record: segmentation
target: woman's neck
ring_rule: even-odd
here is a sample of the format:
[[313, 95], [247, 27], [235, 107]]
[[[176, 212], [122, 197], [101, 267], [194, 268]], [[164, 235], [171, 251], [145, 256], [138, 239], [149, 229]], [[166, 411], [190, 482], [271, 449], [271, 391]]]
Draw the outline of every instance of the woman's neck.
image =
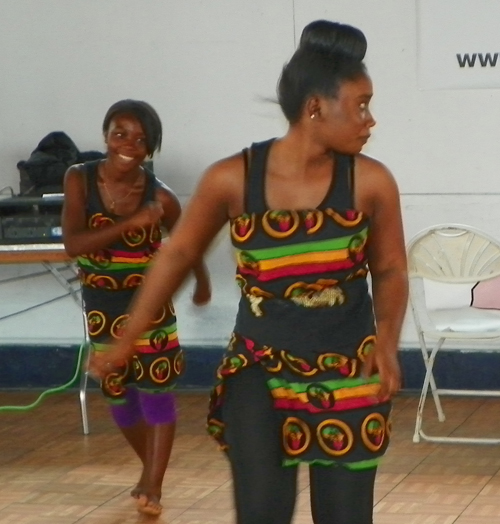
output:
[[271, 163], [269, 167], [281, 165], [292, 176], [299, 176], [322, 168], [326, 165], [331, 165], [333, 156], [332, 153], [321, 146], [307, 133], [298, 126], [291, 126], [289, 130], [285, 136], [275, 141], [273, 145], [273, 153], [270, 159]]

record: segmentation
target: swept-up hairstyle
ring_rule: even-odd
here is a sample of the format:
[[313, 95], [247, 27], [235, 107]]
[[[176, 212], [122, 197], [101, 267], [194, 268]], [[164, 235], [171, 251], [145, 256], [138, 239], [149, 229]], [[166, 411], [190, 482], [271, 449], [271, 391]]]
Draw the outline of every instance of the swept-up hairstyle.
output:
[[284, 67], [278, 83], [277, 91], [279, 103], [285, 116], [291, 124], [299, 120], [304, 106], [308, 98], [315, 95], [335, 97], [342, 82], [356, 79], [366, 74], [366, 69], [362, 61], [366, 53], [367, 43], [364, 34], [358, 29], [348, 25], [324, 20], [318, 20], [307, 25], [302, 32], [299, 46], [290, 60]]
[[349, 25], [325, 20], [317, 20], [310, 23], [303, 29], [299, 43], [299, 47], [311, 46], [322, 49], [328, 52], [335, 52], [344, 54], [358, 60], [363, 60], [365, 56], [367, 48], [367, 43], [365, 35], [359, 29]]

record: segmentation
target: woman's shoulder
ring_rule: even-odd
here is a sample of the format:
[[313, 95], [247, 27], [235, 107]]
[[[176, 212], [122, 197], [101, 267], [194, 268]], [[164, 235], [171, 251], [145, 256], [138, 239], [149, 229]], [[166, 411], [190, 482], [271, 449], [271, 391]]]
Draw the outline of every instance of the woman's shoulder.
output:
[[387, 204], [393, 202], [399, 201], [399, 191], [397, 183], [393, 175], [387, 166], [378, 160], [363, 154], [360, 154], [355, 156], [355, 176], [356, 198], [359, 208], [369, 215], [372, 215], [374, 211], [378, 206]]
[[380, 161], [372, 157], [362, 154], [355, 155], [355, 170], [356, 182], [359, 184], [376, 187], [382, 189], [388, 185], [397, 186], [394, 176], [388, 167]]
[[65, 173], [64, 182], [66, 188], [71, 187], [81, 187], [83, 188], [86, 184], [86, 179], [88, 171], [83, 163], [75, 164], [69, 167]]
[[234, 177], [245, 173], [245, 163], [244, 152], [241, 151], [230, 156], [220, 159], [209, 166], [205, 173], [215, 178], [218, 177], [222, 178], [227, 177]]
[[85, 162], [74, 164], [69, 167], [66, 172], [66, 176], [73, 177], [82, 178], [84, 175], [96, 173], [98, 167], [99, 161], [88, 161]]
[[214, 209], [224, 209], [228, 216], [232, 216], [239, 213], [234, 210], [240, 210], [242, 206], [244, 190], [245, 170], [245, 163], [242, 151], [237, 153], [218, 160], [210, 165], [204, 172], [201, 177], [191, 200], [202, 206], [210, 206]]
[[88, 186], [88, 182], [87, 171], [84, 166], [84, 164], [74, 164], [67, 169], [64, 178], [64, 192], [65, 198], [64, 198], [66, 207], [70, 205], [80, 205], [87, 200]]
[[355, 156], [355, 161], [356, 171], [361, 174], [368, 175], [373, 174], [373, 176], [392, 176], [391, 172], [385, 164], [378, 160], [374, 158], [364, 154], [359, 154]]
[[234, 191], [239, 192], [243, 187], [243, 183], [245, 175], [245, 159], [243, 151], [237, 153], [219, 160], [210, 165], [205, 171], [200, 182], [205, 189], [212, 189], [214, 190], [233, 193]]
[[155, 200], [161, 201], [163, 205], [170, 205], [175, 204], [177, 207], [179, 204], [179, 200], [174, 190], [169, 187], [169, 186], [155, 175], [153, 180], [154, 186]]

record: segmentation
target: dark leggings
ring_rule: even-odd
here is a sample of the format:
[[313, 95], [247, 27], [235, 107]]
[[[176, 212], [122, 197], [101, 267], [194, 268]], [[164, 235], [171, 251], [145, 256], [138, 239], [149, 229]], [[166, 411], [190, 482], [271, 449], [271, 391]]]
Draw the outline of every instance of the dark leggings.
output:
[[[225, 437], [229, 446], [228, 454], [232, 469], [237, 520], [237, 524], [290, 524], [295, 506], [297, 473], [297, 467], [283, 467], [281, 463], [283, 452], [281, 444], [281, 431], [278, 418], [272, 406], [272, 400], [261, 365], [255, 365], [227, 379], [223, 417], [226, 424]], [[376, 470], [351, 471], [342, 467], [310, 466], [311, 505], [314, 524], [372, 524], [373, 502], [373, 492]]]

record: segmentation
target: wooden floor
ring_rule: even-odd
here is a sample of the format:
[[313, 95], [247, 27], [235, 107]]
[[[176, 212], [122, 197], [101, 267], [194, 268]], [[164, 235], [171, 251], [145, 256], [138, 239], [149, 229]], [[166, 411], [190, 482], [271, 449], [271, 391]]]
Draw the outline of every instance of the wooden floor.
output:
[[[98, 393], [92, 394], [90, 400], [91, 435], [82, 436], [76, 393], [65, 393], [49, 398], [35, 410], [25, 413], [0, 413], [0, 524], [127, 524], [145, 522], [136, 513], [129, 492], [139, 474], [139, 463], [109, 419], [105, 405]], [[393, 442], [380, 470], [376, 486], [375, 524], [500, 524], [500, 446], [412, 444], [412, 433], [416, 404], [415, 397], [402, 396], [395, 400]], [[166, 508], [164, 515], [155, 522], [174, 524], [217, 524], [235, 522], [232, 507], [230, 474], [225, 458], [205, 435], [203, 428], [207, 394], [179, 393], [179, 427], [171, 461], [165, 480], [163, 502]], [[500, 400], [474, 400], [454, 399], [445, 403], [448, 419], [442, 424], [431, 422], [431, 427], [466, 435], [473, 431], [500, 436]], [[309, 510], [307, 472], [304, 468], [300, 473], [300, 488], [294, 524], [312, 524]], [[0, 405], [25, 403], [33, 396], [27, 393], [1, 392]]]

